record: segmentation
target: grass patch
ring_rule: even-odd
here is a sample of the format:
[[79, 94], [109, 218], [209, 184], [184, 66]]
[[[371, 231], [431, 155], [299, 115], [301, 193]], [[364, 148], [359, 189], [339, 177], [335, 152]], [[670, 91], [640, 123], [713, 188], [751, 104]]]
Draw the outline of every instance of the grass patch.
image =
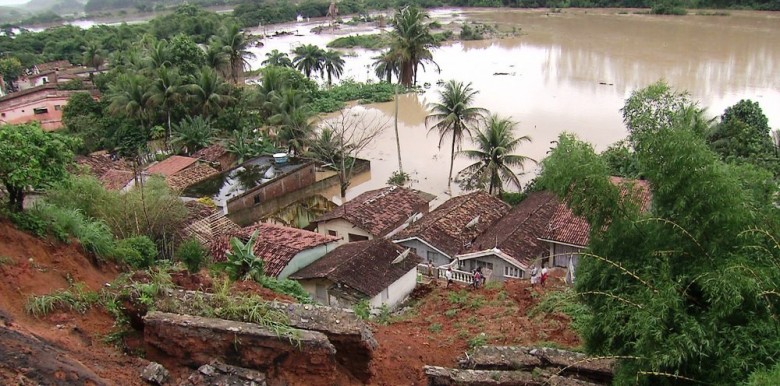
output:
[[449, 317], [447, 318], [452, 318], [457, 315], [458, 311], [458, 309], [454, 308], [446, 311], [445, 312], [445, 316]]
[[432, 333], [438, 333], [442, 331], [442, 325], [439, 323], [434, 323], [429, 326], [428, 331]]
[[382, 34], [367, 34], [365, 35], [351, 35], [343, 37], [340, 37], [326, 44], [328, 48], [363, 48], [373, 50], [382, 49], [390, 46], [390, 41], [386, 35]]
[[25, 306], [26, 312], [36, 317], [46, 316], [52, 312], [59, 310], [72, 310], [83, 314], [87, 311], [94, 305], [100, 302], [101, 298], [100, 293], [89, 291], [83, 283], [77, 283], [67, 289], [56, 291], [48, 295], [34, 296], [29, 297]]
[[589, 323], [593, 316], [584, 304], [577, 299], [577, 294], [573, 289], [569, 288], [562, 291], [550, 291], [546, 293], [537, 306], [531, 309], [528, 314], [531, 318], [543, 313], [562, 313], [570, 317], [572, 329], [581, 335], [584, 330], [586, 325]]
[[7, 256], [0, 256], [0, 266], [9, 265], [14, 265], [15, 263], [15, 262], [11, 257]]
[[467, 341], [468, 348], [471, 350], [475, 349], [473, 348], [484, 346], [487, 342], [487, 337], [484, 333], [480, 333]]
[[448, 296], [448, 299], [452, 304], [457, 305], [465, 305], [467, 302], [469, 297], [469, 293], [465, 290], [459, 290], [461, 291], [453, 292], [449, 292], [447, 296]]

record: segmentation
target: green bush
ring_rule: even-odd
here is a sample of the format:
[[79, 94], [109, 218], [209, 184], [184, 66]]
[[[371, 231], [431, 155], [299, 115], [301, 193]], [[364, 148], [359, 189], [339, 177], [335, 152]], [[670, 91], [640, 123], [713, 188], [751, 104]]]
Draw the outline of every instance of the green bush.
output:
[[119, 247], [114, 250], [114, 254], [118, 260], [124, 261], [127, 264], [132, 267], [140, 268], [141, 267], [148, 266], [147, 262], [142, 256], [139, 252], [131, 248], [125, 247]]
[[9, 212], [7, 216], [15, 226], [21, 230], [31, 233], [39, 237], [42, 237], [46, 235], [48, 227], [46, 221], [38, 215], [28, 212]]
[[745, 386], [774, 386], [780, 384], [780, 364], [776, 364], [773, 368], [769, 369], [759, 370], [752, 373], [749, 378]]
[[389, 46], [390, 42], [386, 36], [382, 34], [371, 34], [369, 35], [351, 35], [344, 37], [340, 37], [328, 43], [326, 47], [333, 48], [353, 48], [358, 47], [368, 49], [381, 49]]
[[371, 308], [368, 299], [363, 299], [357, 303], [354, 308], [355, 315], [361, 319], [365, 320], [370, 317], [370, 310]]
[[311, 298], [298, 281], [286, 279], [280, 279], [264, 276], [258, 281], [262, 286], [275, 292], [291, 296], [301, 303], [311, 303]]
[[[145, 236], [136, 236], [120, 240], [117, 244], [117, 248], [124, 250], [129, 249], [137, 252], [138, 256], [131, 254], [132, 257], [129, 261], [126, 256], [125, 261], [134, 268], [146, 268], [153, 265], [158, 253], [157, 248], [153, 241]], [[140, 256], [140, 260], [136, 258]]]
[[208, 250], [200, 244], [202, 243], [195, 239], [188, 239], [181, 243], [175, 254], [178, 259], [184, 263], [188, 270], [192, 273], [197, 273], [201, 267], [208, 254]]

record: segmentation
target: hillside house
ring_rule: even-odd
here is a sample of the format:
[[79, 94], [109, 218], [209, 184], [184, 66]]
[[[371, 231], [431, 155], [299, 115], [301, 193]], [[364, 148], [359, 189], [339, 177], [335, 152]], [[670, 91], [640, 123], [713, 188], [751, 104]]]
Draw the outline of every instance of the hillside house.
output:
[[205, 148], [199, 150], [192, 154], [191, 156], [205, 162], [209, 163], [220, 171], [224, 171], [230, 169], [237, 159], [236, 155], [229, 153], [221, 144], [213, 144]]
[[363, 299], [367, 299], [372, 309], [380, 308], [385, 303], [391, 310], [406, 298], [416, 286], [417, 273], [416, 269], [422, 258], [383, 238], [378, 238], [372, 240], [348, 243], [338, 247], [310, 265], [291, 275], [290, 278], [299, 281], [307, 292], [319, 303], [326, 305], [347, 308], [352, 308]]
[[337, 247], [337, 238], [305, 230], [266, 223], [257, 223], [257, 224], [234, 231], [222, 236], [211, 244], [211, 254], [216, 261], [224, 261], [229, 250], [229, 239], [234, 236], [247, 241], [254, 231], [258, 232], [253, 248], [256, 257], [264, 259], [265, 265], [265, 274], [270, 277], [284, 279], [321, 258]]
[[97, 178], [106, 189], [123, 192], [129, 190], [134, 184], [135, 174], [130, 163], [122, 159], [116, 159], [104, 151], [100, 151], [84, 156], [79, 155], [75, 157], [76, 162], [79, 166], [87, 168], [90, 173]]
[[481, 191], [451, 198], [431, 212], [398, 233], [393, 238], [394, 242], [408, 248], [435, 266], [439, 266], [451, 263], [455, 256], [469, 250], [472, 244], [477, 241], [477, 237], [501, 218], [509, 211], [510, 206], [497, 198]]
[[195, 158], [175, 155], [149, 166], [145, 171], [147, 175], [162, 175], [171, 188], [179, 191], [215, 175], [219, 173], [217, 170], [205, 163], [199, 161]]
[[435, 196], [415, 190], [402, 187], [392, 186], [366, 192], [358, 196], [317, 219], [313, 222], [317, 227], [317, 232], [341, 238], [341, 243], [369, 240], [390, 237], [406, 227], [429, 211], [429, 202], [433, 200]]
[[71, 95], [81, 92], [88, 92], [92, 94], [93, 98], [97, 99], [98, 91], [94, 90], [89, 91], [81, 90], [59, 90], [55, 84], [47, 84], [41, 86], [30, 88], [0, 97], [0, 121], [10, 124], [20, 124], [35, 121], [39, 122], [43, 130], [48, 131], [56, 130], [62, 127], [62, 111]]

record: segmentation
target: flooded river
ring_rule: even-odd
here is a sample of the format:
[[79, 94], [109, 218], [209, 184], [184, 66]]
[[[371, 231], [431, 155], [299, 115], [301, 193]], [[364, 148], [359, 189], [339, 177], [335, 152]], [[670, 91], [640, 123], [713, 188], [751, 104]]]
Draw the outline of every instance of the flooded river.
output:
[[[780, 13], [733, 12], [728, 16], [700, 16], [668, 17], [617, 13], [617, 11], [567, 10], [556, 15], [536, 10], [450, 10], [432, 11], [432, 18], [446, 24], [454, 21], [469, 20], [500, 25], [503, 30], [521, 29], [521, 36], [496, 40], [449, 43], [433, 51], [434, 60], [441, 66], [441, 74], [432, 66], [418, 76], [418, 84], [429, 83], [434, 85], [421, 94], [401, 95], [399, 123], [404, 169], [413, 176], [413, 187], [438, 195], [438, 203], [445, 199], [450, 146], [439, 147], [436, 133], [428, 135], [424, 123], [425, 105], [437, 98], [437, 81], [453, 79], [469, 82], [480, 92], [475, 103], [497, 114], [511, 117], [518, 122], [517, 135], [529, 135], [534, 142], [522, 146], [517, 152], [541, 160], [559, 133], [566, 131], [575, 133], [601, 150], [627, 136], [619, 110], [631, 91], [664, 78], [674, 88], [689, 91], [712, 116], [721, 114], [725, 108], [745, 98], [758, 101], [775, 129], [780, 125]], [[349, 191], [347, 198], [384, 185], [392, 172], [398, 168], [393, 124], [394, 102], [362, 106], [370, 114], [383, 114], [390, 124], [379, 140], [361, 156], [372, 161], [371, 175], [362, 177]], [[253, 68], [259, 67], [265, 53], [275, 49], [288, 52], [299, 44], [316, 44], [323, 47], [337, 36], [356, 31], [345, 30], [317, 35], [310, 32], [315, 22], [266, 27], [268, 33], [280, 29], [297, 32], [298, 36], [287, 36], [264, 39], [265, 46], [254, 50]], [[349, 50], [344, 77], [376, 81], [371, 64], [378, 51]], [[534, 164], [527, 164], [525, 182], [538, 171]], [[455, 172], [468, 165], [467, 159], [460, 158], [455, 161]], [[473, 147], [469, 141], [463, 141], [464, 150]]]

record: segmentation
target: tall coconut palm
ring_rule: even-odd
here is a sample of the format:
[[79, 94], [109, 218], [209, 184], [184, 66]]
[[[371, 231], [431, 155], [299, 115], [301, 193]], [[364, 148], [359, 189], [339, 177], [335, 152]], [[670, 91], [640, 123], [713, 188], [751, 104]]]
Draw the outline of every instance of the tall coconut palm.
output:
[[339, 78], [343, 74], [345, 61], [341, 57], [337, 51], [329, 50], [325, 51], [322, 57], [322, 67], [321, 71], [324, 71], [327, 75], [327, 79], [329, 87], [332, 83], [332, 76]]
[[82, 47], [84, 58], [84, 64], [95, 69], [97, 71], [99, 71], [101, 67], [105, 62], [106, 53], [99, 42], [91, 41]]
[[391, 84], [393, 75], [398, 76], [399, 72], [397, 57], [396, 52], [392, 50], [388, 50], [377, 56], [372, 58], [374, 60], [373, 64], [376, 76], [381, 80], [385, 80]]
[[214, 136], [215, 132], [210, 121], [199, 116], [193, 117], [185, 117], [179, 124], [175, 125], [175, 136], [172, 143], [182, 146], [186, 154], [189, 155], [198, 150], [208, 146]]
[[210, 45], [207, 50], [205, 54], [205, 58], [206, 66], [210, 67], [220, 72], [222, 76], [227, 78], [229, 75], [229, 60], [228, 56], [222, 49], [222, 48], [215, 45]]
[[452, 174], [457, 144], [459, 148], [465, 134], [471, 137], [473, 129], [483, 117], [487, 110], [473, 106], [474, 99], [478, 91], [472, 89], [470, 82], [465, 85], [461, 82], [452, 80], [445, 84], [444, 89], [440, 91], [439, 102], [428, 105], [432, 112], [425, 119], [426, 127], [431, 131], [439, 131], [439, 148], [448, 136], [452, 136], [451, 149], [451, 160], [448, 178], [448, 192], [451, 188]]
[[147, 61], [147, 65], [150, 69], [155, 70], [162, 67], [172, 67], [171, 56], [171, 52], [169, 48], [167, 40], [163, 39], [158, 41], [151, 41], [146, 54]]
[[526, 161], [537, 162], [528, 157], [511, 154], [522, 142], [530, 142], [531, 140], [528, 136], [514, 137], [514, 131], [516, 123], [506, 118], [494, 114], [489, 116], [483, 129], [478, 131], [475, 137], [477, 150], [466, 150], [459, 153], [476, 162], [468, 166], [459, 172], [459, 176], [463, 177], [468, 187], [474, 188], [487, 189], [489, 194], [500, 194], [503, 190], [503, 183], [507, 181], [520, 190], [521, 186], [518, 176], [511, 168], [517, 168], [522, 170]]
[[212, 44], [219, 48], [224, 52], [228, 59], [230, 78], [234, 84], [238, 84], [241, 80], [245, 69], [249, 67], [248, 59], [252, 59], [256, 56], [249, 50], [252, 40], [237, 24], [229, 24], [221, 29], [219, 33], [212, 38]]
[[109, 87], [108, 98], [110, 102], [109, 109], [110, 113], [139, 121], [143, 129], [148, 128], [148, 124], [150, 101], [151, 93], [150, 95], [148, 81], [143, 77], [139, 75], [129, 74], [121, 74]]
[[399, 69], [400, 82], [407, 87], [416, 82], [418, 67], [425, 62], [431, 62], [435, 64], [430, 50], [438, 45], [430, 32], [430, 28], [425, 20], [428, 16], [417, 7], [405, 7], [397, 12], [392, 20], [393, 27], [391, 49], [396, 57]]
[[157, 70], [157, 75], [152, 84], [150, 90], [151, 95], [150, 100], [151, 104], [160, 108], [165, 112], [167, 125], [166, 140], [169, 140], [171, 136], [171, 112], [176, 105], [182, 101], [184, 94], [184, 90], [181, 77], [176, 69], [172, 68], [162, 67]]
[[312, 114], [307, 104], [307, 98], [301, 91], [294, 89], [284, 89], [284, 90], [272, 92], [266, 106], [273, 114], [269, 119], [270, 123], [278, 127], [278, 139], [287, 144], [289, 149], [297, 154], [301, 154], [305, 143], [307, 142], [313, 130], [310, 120]]
[[294, 56], [293, 61], [295, 68], [304, 73], [307, 78], [311, 78], [312, 72], [322, 71], [324, 50], [317, 46], [312, 44], [307, 44], [296, 47], [293, 51]]
[[222, 110], [233, 99], [230, 93], [230, 86], [220, 78], [216, 71], [207, 67], [205, 67], [196, 73], [191, 83], [188, 88], [191, 99], [195, 102], [196, 110], [204, 117], [208, 117]]
[[281, 52], [275, 49], [268, 53], [265, 54], [266, 58], [261, 64], [264, 66], [288, 67], [292, 68], [293, 66], [292, 62], [287, 53]]

